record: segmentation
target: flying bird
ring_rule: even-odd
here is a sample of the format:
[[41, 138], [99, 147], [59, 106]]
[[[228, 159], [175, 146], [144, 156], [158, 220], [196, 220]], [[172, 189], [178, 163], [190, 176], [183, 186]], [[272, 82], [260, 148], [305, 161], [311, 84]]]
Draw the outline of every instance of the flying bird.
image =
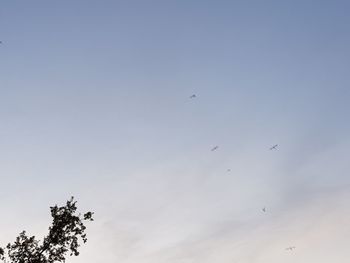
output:
[[197, 97], [195, 94], [194, 94], [192, 95], [188, 98], [193, 99]]
[[276, 144], [269, 149], [271, 150], [276, 150], [278, 146], [278, 144]]
[[212, 148], [211, 151], [214, 151], [218, 149], [219, 147], [220, 146], [216, 146]]
[[227, 172], [230, 172], [231, 170], [232, 169], [227, 169]]
[[292, 247], [287, 247], [286, 250], [290, 250], [291, 251], [295, 249], [295, 246], [290, 246]]
[[265, 213], [267, 211], [265, 206], [263, 209], [262, 207], [262, 211]]

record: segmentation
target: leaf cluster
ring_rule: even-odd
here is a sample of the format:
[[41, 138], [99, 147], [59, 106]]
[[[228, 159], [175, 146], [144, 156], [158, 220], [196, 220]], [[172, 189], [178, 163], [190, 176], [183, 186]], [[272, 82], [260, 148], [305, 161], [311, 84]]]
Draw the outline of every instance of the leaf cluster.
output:
[[67, 201], [65, 206], [58, 207], [57, 205], [50, 207], [52, 219], [52, 223], [49, 229], [48, 235], [44, 237], [42, 241], [36, 239], [35, 236], [28, 236], [26, 231], [22, 231], [13, 243], [9, 243], [5, 248], [0, 248], [0, 261], [7, 263], [44, 263], [65, 262], [67, 254], [77, 256], [79, 255], [80, 242], [86, 243], [87, 237], [85, 232], [86, 228], [83, 221], [93, 221], [93, 212], [88, 212], [82, 215], [77, 213], [77, 207], [73, 197]]

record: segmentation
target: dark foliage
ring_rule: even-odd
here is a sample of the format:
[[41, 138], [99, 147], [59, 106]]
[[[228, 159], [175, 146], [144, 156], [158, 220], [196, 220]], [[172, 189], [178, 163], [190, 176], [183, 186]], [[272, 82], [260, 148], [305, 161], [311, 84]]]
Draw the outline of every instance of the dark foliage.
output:
[[88, 212], [82, 215], [76, 212], [77, 208], [73, 196], [66, 204], [65, 206], [59, 207], [56, 205], [51, 208], [52, 224], [49, 228], [49, 234], [41, 241], [36, 239], [35, 236], [27, 236], [25, 231], [21, 232], [14, 242], [9, 244], [4, 248], [0, 248], [0, 261], [7, 263], [44, 263], [65, 262], [66, 256], [69, 255], [79, 256], [78, 250], [81, 240], [84, 244], [87, 240], [85, 229], [84, 221], [93, 221], [92, 212]]

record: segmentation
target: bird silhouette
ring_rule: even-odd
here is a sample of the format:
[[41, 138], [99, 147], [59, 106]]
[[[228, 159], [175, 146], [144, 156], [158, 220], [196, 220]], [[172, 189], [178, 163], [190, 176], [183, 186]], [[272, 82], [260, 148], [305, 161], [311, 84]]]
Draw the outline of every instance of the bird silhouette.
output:
[[291, 247], [287, 247], [286, 250], [290, 250], [291, 251], [295, 249], [295, 246], [289, 246]]
[[212, 148], [211, 151], [214, 151], [218, 149], [219, 147], [220, 146], [216, 146]]
[[262, 211], [265, 213], [267, 211], [265, 206], [263, 209], [262, 207]]
[[272, 150], [276, 150], [278, 146], [278, 144], [276, 144], [268, 149]]
[[194, 94], [189, 97], [191, 99], [198, 97]]

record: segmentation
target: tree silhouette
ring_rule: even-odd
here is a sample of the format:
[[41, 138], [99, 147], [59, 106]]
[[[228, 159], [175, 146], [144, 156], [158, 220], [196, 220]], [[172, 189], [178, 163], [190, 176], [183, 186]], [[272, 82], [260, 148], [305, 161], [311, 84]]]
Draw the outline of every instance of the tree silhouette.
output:
[[86, 243], [87, 239], [85, 232], [86, 228], [83, 221], [93, 221], [92, 212], [88, 212], [82, 215], [77, 213], [76, 200], [75, 202], [73, 197], [67, 201], [65, 206], [59, 207], [57, 205], [50, 207], [52, 219], [52, 225], [50, 226], [48, 235], [44, 237], [42, 241], [36, 239], [35, 236], [27, 236], [25, 231], [21, 232], [14, 242], [9, 244], [4, 248], [0, 248], [0, 261], [7, 263], [44, 263], [65, 262], [67, 254], [77, 256], [79, 255], [78, 249], [80, 245], [80, 242]]

